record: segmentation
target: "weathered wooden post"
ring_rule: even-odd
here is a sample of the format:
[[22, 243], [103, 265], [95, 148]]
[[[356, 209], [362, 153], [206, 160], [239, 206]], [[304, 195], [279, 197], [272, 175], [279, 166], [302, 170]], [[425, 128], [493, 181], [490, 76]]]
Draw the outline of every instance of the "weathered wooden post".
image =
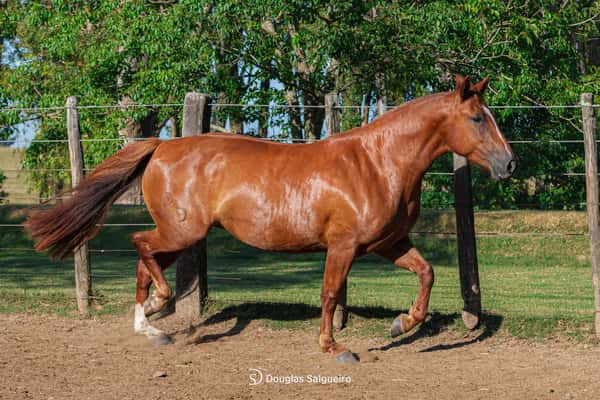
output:
[[[325, 96], [325, 123], [328, 135], [334, 135], [340, 132], [340, 112], [338, 106], [338, 94], [334, 92], [335, 93], [330, 93]], [[337, 301], [337, 303], [333, 319], [333, 329], [340, 330], [344, 328], [348, 318], [347, 311], [347, 279], [343, 285]]]
[[467, 329], [474, 329], [479, 324], [481, 308], [481, 298], [478, 268], [472, 197], [470, 168], [467, 159], [454, 153], [454, 184], [456, 219], [458, 257], [461, 288], [461, 292], [464, 303], [462, 314], [462, 319]]
[[[66, 106], [67, 128], [71, 173], [71, 187], [74, 188], [83, 180], [83, 172], [84, 166], [77, 106], [77, 97], [72, 96], [67, 99]], [[90, 266], [88, 244], [84, 243], [74, 251], [74, 258], [75, 278], [77, 302], [79, 313], [83, 315], [87, 315], [90, 298], [91, 285], [90, 278]]]
[[[191, 322], [199, 317], [208, 295], [207, 276], [207, 264], [206, 241], [202, 240], [184, 251], [177, 261], [176, 276], [176, 314]], [[183, 137], [192, 136], [210, 131], [211, 111], [211, 97], [205, 94], [193, 93], [187, 93], [184, 100], [182, 132]]]
[[582, 115], [584, 136], [586, 180], [586, 205], [590, 243], [592, 273], [592, 277], [595, 305], [595, 330], [596, 336], [600, 338], [600, 228], [598, 174], [595, 111], [593, 107], [593, 94], [584, 92], [581, 96]]

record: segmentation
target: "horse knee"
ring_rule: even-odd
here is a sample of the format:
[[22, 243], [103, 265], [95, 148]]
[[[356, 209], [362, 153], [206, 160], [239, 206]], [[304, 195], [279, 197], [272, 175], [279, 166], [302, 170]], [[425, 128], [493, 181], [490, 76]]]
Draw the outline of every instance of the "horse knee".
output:
[[335, 303], [337, 297], [333, 291], [328, 290], [324, 290], [321, 292], [320, 299], [321, 297], [321, 302], [323, 305], [331, 302]]

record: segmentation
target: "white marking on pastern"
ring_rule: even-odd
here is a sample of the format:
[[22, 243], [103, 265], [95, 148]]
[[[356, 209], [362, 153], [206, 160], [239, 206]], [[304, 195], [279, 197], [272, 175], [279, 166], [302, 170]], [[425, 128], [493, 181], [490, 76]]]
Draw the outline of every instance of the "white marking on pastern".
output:
[[135, 306], [134, 323], [134, 329], [135, 333], [142, 334], [149, 336], [157, 336], [164, 335], [164, 332], [150, 325], [145, 315], [144, 308], [142, 304], [137, 303]]

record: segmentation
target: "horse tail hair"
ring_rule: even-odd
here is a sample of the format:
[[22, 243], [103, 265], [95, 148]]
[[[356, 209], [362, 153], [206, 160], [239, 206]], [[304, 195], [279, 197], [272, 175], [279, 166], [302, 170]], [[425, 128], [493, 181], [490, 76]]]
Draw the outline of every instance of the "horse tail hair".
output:
[[142, 175], [152, 155], [161, 142], [158, 138], [129, 144], [102, 163], [76, 187], [66, 192], [68, 199], [50, 208], [44, 208], [31, 211], [25, 224], [25, 229], [36, 242], [35, 247], [37, 251], [47, 250], [52, 259], [63, 259], [72, 254], [78, 246], [94, 237], [102, 228], [109, 206], [113, 204], [119, 196], [123, 194], [138, 176]]

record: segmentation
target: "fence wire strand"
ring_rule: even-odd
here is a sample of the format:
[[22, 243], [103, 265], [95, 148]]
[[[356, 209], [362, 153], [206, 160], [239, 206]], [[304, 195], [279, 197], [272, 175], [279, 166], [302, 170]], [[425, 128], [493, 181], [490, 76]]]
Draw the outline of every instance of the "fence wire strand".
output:
[[[515, 232], [481, 231], [476, 234], [481, 237], [542, 238], [550, 237], [557, 238], [582, 238], [587, 236], [588, 232]], [[180, 108], [186, 106], [182, 103], [151, 103], [147, 104], [87, 105], [77, 105], [78, 110], [112, 110], [125, 111], [137, 108]], [[219, 108], [233, 107], [238, 108], [257, 108], [280, 109], [290, 108], [301, 109], [326, 109], [326, 105], [307, 105], [210, 103], [210, 107]], [[489, 106], [489, 108], [503, 110], [544, 109], [548, 110], [581, 109], [583, 105], [503, 105]], [[0, 112], [42, 113], [49, 111], [67, 111], [70, 107], [63, 106], [50, 106], [48, 107], [10, 107], [0, 108]], [[51, 276], [61, 279], [74, 277], [72, 269], [69, 273], [58, 273], [42, 272], [38, 273], [0, 272], [0, 277], [27, 278], [34, 278], [41, 275]], [[581, 139], [541, 140], [530, 139], [531, 140], [508, 140], [510, 144], [520, 145], [539, 144], [572, 144], [579, 145], [585, 142]], [[98, 255], [119, 254], [137, 256], [136, 250], [121, 248], [90, 248], [89, 252]], [[146, 140], [151, 138], [138, 138], [118, 137], [116, 138], [82, 138], [80, 143], [120, 142], [124, 144], [129, 142]], [[269, 304], [282, 304], [260, 299], [244, 299], [221, 295], [208, 297], [212, 301], [219, 301]], [[456, 238], [456, 231], [423, 231], [410, 232], [412, 236], [421, 237]], [[96, 272], [91, 274], [92, 279], [134, 279], [135, 275]], [[51, 172], [69, 172], [70, 168], [48, 168], [23, 170], [10, 169], [3, 172], [18, 173]], [[507, 298], [516, 296], [510, 288], [491, 287], [485, 289], [486, 293]], [[154, 223], [105, 223], [103, 227], [154, 227]], [[223, 280], [242, 281], [247, 284], [254, 282], [244, 277], [209, 275], [209, 280]], [[68, 143], [68, 139], [34, 139], [23, 144], [47, 143], [63, 145]], [[308, 139], [294, 139], [290, 137], [276, 136], [263, 139], [279, 142], [307, 143]], [[372, 110], [375, 105], [337, 105], [331, 108], [335, 110], [353, 109], [360, 110], [367, 108]], [[28, 247], [7, 247], [0, 247], [1, 252], [35, 252], [35, 249]], [[552, 295], [568, 293], [572, 290], [586, 290], [591, 288], [563, 286], [561, 291], [553, 290]], [[575, 172], [568, 172], [559, 174], [538, 174], [542, 176], [585, 176], [585, 173]], [[0, 223], [0, 228], [23, 228], [23, 224]], [[453, 172], [428, 172], [427, 175], [453, 176]], [[320, 287], [307, 285], [299, 286], [294, 284], [294, 288], [320, 290]], [[12, 196], [24, 199], [33, 199], [45, 201], [36, 196], [20, 195]], [[456, 285], [436, 285], [436, 287], [458, 289], [459, 285], [457, 281]], [[395, 286], [416, 288], [414, 284], [394, 283]], [[0, 140], [0, 144], [14, 144], [16, 140]], [[290, 289], [289, 285], [280, 287], [269, 287], [273, 290]], [[104, 299], [104, 296], [90, 296], [89, 299]], [[599, 108], [600, 104], [592, 104], [592, 108]], [[390, 105], [387, 110], [398, 107]], [[8, 198], [0, 196], [0, 201]], [[107, 289], [108, 293], [117, 289]], [[84, 171], [93, 171], [92, 167]], [[52, 199], [60, 199], [63, 197], [56, 197]], [[585, 206], [585, 202], [578, 205]]]
[[[64, 111], [70, 109], [113, 109], [122, 110], [140, 108], [157, 108], [180, 107], [185, 107], [185, 103], [152, 103], [140, 104], [133, 103], [129, 104], [86, 105], [77, 105], [76, 107], [60, 106], [34, 107], [6, 107], [0, 108], [0, 112], [31, 112], [54, 111]], [[209, 103], [209, 106], [216, 108], [228, 107], [235, 108], [285, 108], [308, 109], [322, 109], [329, 108], [325, 105], [285, 104], [272, 103], [267, 104], [213, 103]], [[575, 105], [489, 105], [488, 108], [493, 109], [581, 109], [584, 105], [579, 104]], [[375, 104], [367, 105], [338, 105], [331, 107], [334, 109], [354, 109], [375, 108]], [[389, 105], [385, 107], [388, 111], [402, 105]], [[591, 108], [600, 108], [600, 104], [592, 104]]]
[[[506, 140], [510, 144], [584, 144], [584, 139], [562, 139], [556, 140], [531, 139], [527, 140]], [[157, 137], [141, 137], [137, 138], [121, 137], [119, 138], [84, 138], [80, 139], [80, 143], [99, 142], [120, 142], [124, 143], [142, 141], [153, 139]], [[291, 142], [287, 144], [310, 143], [314, 142], [313, 140], [288, 137], [258, 137], [250, 135], [229, 132], [225, 132], [234, 135], [239, 135], [251, 137], [267, 141], [280, 142]], [[33, 139], [23, 143], [24, 144], [40, 143], [59, 144], [68, 144], [68, 139]], [[0, 140], [0, 144], [9, 145], [14, 144], [17, 140], [9, 139]], [[175, 138], [160, 138], [165, 141], [180, 139], [180, 137]], [[314, 140], [317, 141], [324, 140], [325, 138]], [[595, 142], [600, 143], [600, 139]]]

